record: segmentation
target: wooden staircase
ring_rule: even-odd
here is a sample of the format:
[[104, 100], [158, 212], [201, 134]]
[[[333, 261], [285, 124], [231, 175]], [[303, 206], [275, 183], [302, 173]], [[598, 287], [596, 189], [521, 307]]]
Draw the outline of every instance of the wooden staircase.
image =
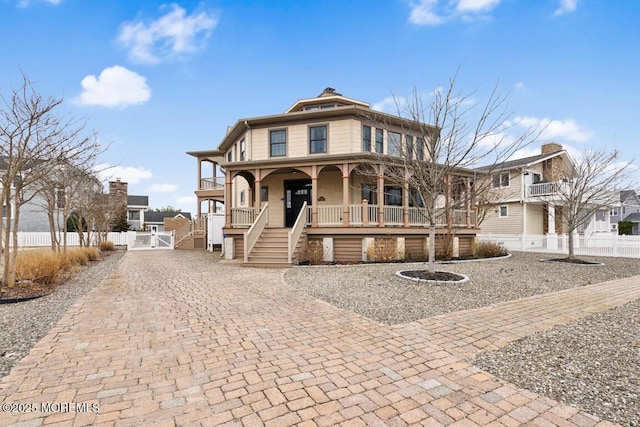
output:
[[248, 257], [248, 262], [243, 265], [258, 267], [290, 267], [292, 264], [288, 262], [288, 240], [289, 228], [265, 228], [255, 244]]

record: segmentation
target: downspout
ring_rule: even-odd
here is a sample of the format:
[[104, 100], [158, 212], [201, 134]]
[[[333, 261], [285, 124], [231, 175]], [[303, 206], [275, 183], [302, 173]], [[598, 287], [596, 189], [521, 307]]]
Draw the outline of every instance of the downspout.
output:
[[251, 160], [252, 144], [252, 129], [249, 125], [247, 120], [244, 120], [244, 124], [249, 132], [247, 133], [246, 154], [246, 160], [249, 161]]
[[527, 206], [525, 202], [526, 186], [525, 172], [526, 172], [525, 168], [523, 165], [521, 176], [522, 183], [520, 191], [521, 191], [521, 203], [523, 211], [523, 222], [522, 245], [523, 252], [525, 248], [525, 237], [527, 233]]

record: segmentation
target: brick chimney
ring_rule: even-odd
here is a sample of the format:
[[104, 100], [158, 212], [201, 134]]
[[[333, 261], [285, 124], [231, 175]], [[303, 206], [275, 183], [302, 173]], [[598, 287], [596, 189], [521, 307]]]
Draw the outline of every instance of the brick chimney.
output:
[[547, 155], [555, 153], [563, 150], [563, 146], [557, 143], [552, 142], [548, 143], [542, 144], [541, 149], [541, 154], [543, 155]]
[[128, 191], [128, 186], [127, 182], [122, 182], [119, 177], [115, 179], [117, 180], [109, 182], [109, 195], [110, 199], [114, 205], [124, 205], [126, 210], [127, 203]]
[[[564, 177], [563, 158], [560, 156], [555, 156], [549, 159], [548, 159], [543, 162], [543, 180], [550, 182], [556, 182], [562, 180]], [[563, 151], [562, 145], [551, 142], [549, 143], [542, 144], [541, 149], [541, 155], [551, 155]]]

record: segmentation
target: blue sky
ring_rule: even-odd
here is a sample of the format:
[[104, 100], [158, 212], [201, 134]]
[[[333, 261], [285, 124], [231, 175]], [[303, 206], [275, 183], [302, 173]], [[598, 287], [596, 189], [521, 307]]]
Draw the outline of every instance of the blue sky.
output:
[[[576, 154], [588, 147], [620, 150], [625, 159], [640, 159], [636, 129], [640, 110], [640, 2], [636, 0], [526, 0], [246, 1], [179, 1], [175, 2], [111, 0], [0, 0], [0, 91], [6, 94], [26, 73], [41, 94], [65, 99], [60, 111], [84, 118], [109, 148], [100, 162], [117, 166], [108, 173], [129, 182], [129, 194], [148, 194], [152, 208], [170, 205], [195, 213], [196, 160], [184, 152], [216, 148], [228, 127], [241, 118], [282, 113], [298, 99], [316, 96], [328, 85], [348, 97], [369, 102], [375, 107], [392, 113], [389, 97], [409, 95], [414, 87], [424, 95], [447, 83], [459, 68], [458, 89], [482, 101], [498, 81], [500, 94], [510, 94], [514, 115], [532, 124], [548, 124], [543, 139], [557, 141]], [[521, 155], [538, 153], [537, 145]]]

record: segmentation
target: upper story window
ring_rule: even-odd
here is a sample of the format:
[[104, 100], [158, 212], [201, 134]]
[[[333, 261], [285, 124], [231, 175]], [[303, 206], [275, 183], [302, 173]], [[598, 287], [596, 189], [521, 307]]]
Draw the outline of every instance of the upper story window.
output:
[[409, 135], [406, 135], [405, 138], [407, 153], [407, 158], [409, 159], [413, 159], [414, 157], [414, 147], [413, 136]]
[[140, 219], [140, 211], [138, 210], [130, 210], [128, 213], [128, 219], [131, 221], [139, 221]]
[[240, 142], [240, 161], [244, 161], [246, 158], [246, 143], [244, 137]]
[[424, 160], [424, 139], [420, 137], [418, 137], [416, 141], [416, 159], [419, 160]]
[[399, 133], [388, 131], [387, 134], [387, 155], [399, 157], [402, 151], [401, 143], [402, 144], [401, 134]]
[[493, 177], [493, 188], [509, 187], [510, 183], [510, 177], [509, 172], [503, 172], [499, 174], [498, 174]]
[[362, 151], [365, 152], [370, 152], [371, 150], [371, 127], [367, 126], [363, 126], [363, 130]]
[[232, 150], [229, 150], [227, 153], [227, 161], [230, 162], [232, 161]]
[[310, 142], [310, 153], [327, 153], [327, 125], [321, 126], [313, 126], [309, 128]]
[[376, 153], [378, 153], [382, 154], [383, 152], [383, 143], [384, 139], [383, 138], [384, 136], [383, 129], [376, 129], [375, 134]]
[[286, 156], [286, 132], [285, 128], [280, 130], [274, 130], [270, 131], [270, 156], [273, 157], [282, 156]]

